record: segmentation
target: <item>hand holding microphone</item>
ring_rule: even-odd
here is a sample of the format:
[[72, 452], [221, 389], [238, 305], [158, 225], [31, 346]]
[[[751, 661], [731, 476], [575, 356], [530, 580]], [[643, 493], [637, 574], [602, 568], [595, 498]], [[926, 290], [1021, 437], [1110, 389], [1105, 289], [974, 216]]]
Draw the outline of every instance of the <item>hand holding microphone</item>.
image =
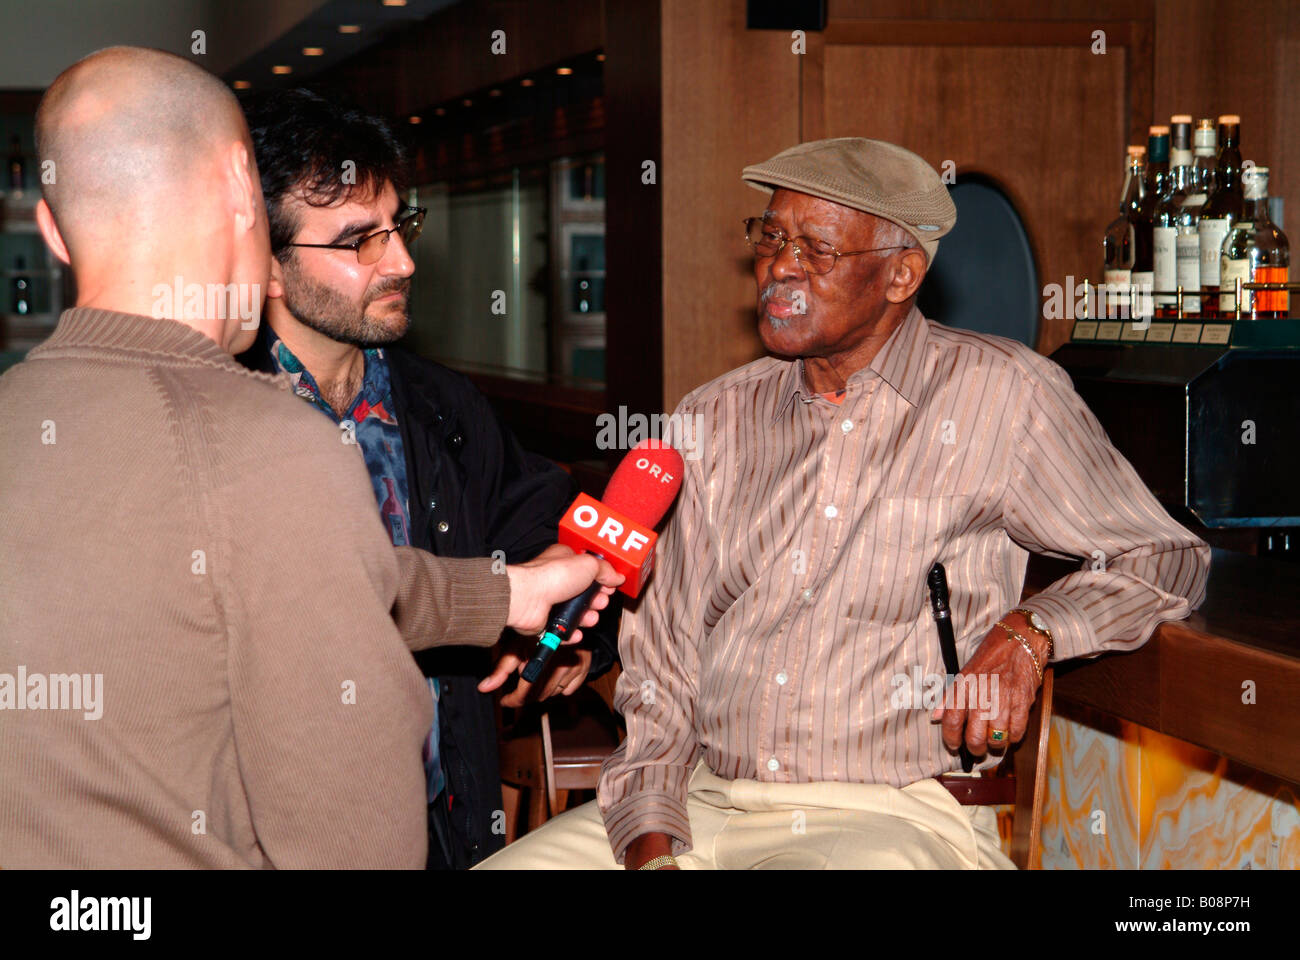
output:
[[575, 554], [572, 550], [549, 548], [543, 555], [527, 563], [506, 567], [511, 586], [510, 604], [506, 625], [520, 633], [536, 636], [546, 624], [553, 604], [591, 591], [593, 595], [588, 615], [573, 626], [594, 626], [598, 619], [598, 612], [606, 607], [614, 588], [626, 579], [604, 559], [587, 554]]
[[[646, 440], [629, 452], [614, 473], [601, 501], [581, 493], [559, 523], [559, 543], [606, 563], [624, 577], [618, 588], [631, 597], [636, 597], [653, 569], [653, 551], [657, 538], [654, 528], [668, 510], [681, 487], [683, 464], [680, 454], [661, 440]], [[532, 660], [523, 671], [522, 679], [530, 683], [536, 680], [557, 648], [570, 637], [597, 600], [603, 583], [597, 581], [570, 600], [554, 605]]]

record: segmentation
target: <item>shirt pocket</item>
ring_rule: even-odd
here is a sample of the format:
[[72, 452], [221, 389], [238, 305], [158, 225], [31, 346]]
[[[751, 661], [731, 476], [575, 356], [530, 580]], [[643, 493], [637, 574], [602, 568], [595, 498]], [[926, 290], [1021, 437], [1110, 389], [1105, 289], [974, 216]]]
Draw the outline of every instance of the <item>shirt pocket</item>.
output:
[[877, 498], [865, 509], [848, 550], [844, 594], [847, 598], [846, 618], [885, 627], [913, 625], [930, 611], [926, 578], [935, 561], [950, 562], [953, 544], [965, 524], [971, 500], [969, 495]]

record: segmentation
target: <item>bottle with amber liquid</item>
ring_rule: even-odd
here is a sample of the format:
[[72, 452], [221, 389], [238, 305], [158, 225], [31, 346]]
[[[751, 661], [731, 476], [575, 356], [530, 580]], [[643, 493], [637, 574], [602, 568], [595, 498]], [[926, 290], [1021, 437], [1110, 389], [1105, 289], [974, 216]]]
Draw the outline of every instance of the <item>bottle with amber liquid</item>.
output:
[[1239, 146], [1239, 133], [1240, 118], [1236, 115], [1219, 116], [1219, 137], [1220, 147], [1214, 175], [1215, 188], [1202, 208], [1198, 223], [1198, 241], [1200, 256], [1201, 287], [1206, 290], [1204, 316], [1218, 315], [1221, 255], [1224, 241], [1235, 223], [1242, 217], [1243, 199], [1241, 180], [1241, 158]]
[[[1236, 281], [1259, 283], [1287, 283], [1289, 275], [1289, 245], [1285, 234], [1272, 223], [1267, 209], [1269, 168], [1247, 165], [1242, 174], [1244, 204], [1241, 217], [1225, 239], [1221, 252], [1219, 314], [1226, 317], [1235, 315]], [[1241, 318], [1254, 320], [1283, 318], [1289, 316], [1289, 290], [1254, 291], [1242, 290]]]

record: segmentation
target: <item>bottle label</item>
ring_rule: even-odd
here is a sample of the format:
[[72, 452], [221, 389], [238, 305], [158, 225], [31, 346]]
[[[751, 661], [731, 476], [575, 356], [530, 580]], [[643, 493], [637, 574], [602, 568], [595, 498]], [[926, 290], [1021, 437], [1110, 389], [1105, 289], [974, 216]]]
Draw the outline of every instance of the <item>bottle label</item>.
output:
[[1224, 240], [1229, 230], [1230, 222], [1228, 218], [1202, 218], [1198, 224], [1198, 240], [1200, 251], [1200, 281], [1203, 286], [1209, 287], [1222, 286], [1220, 274], [1220, 256]]
[[1162, 291], [1173, 291], [1176, 286], [1176, 227], [1155, 227], [1153, 231], [1153, 256], [1155, 295], [1156, 306], [1171, 305], [1176, 303], [1176, 296]]
[[[1232, 316], [1236, 308], [1236, 293], [1235, 285], [1238, 278], [1244, 283], [1251, 282], [1251, 264], [1248, 258], [1235, 259], [1221, 258], [1219, 286], [1222, 292], [1219, 297], [1219, 311], [1225, 316]], [[1242, 290], [1241, 314], [1247, 314], [1252, 309], [1252, 291]]]
[[1199, 235], [1189, 230], [1179, 232], [1176, 239], [1176, 274], [1177, 284], [1183, 288], [1185, 296], [1194, 296], [1200, 285]]
[[1099, 306], [1097, 316], [1105, 317], [1126, 316], [1130, 302], [1130, 288], [1132, 272], [1128, 269], [1110, 268], [1104, 270], [1103, 279], [1105, 287], [1105, 299]]
[[[1256, 311], [1261, 312], [1278, 312], [1283, 316], [1289, 315], [1289, 291], [1283, 290], [1273, 291], [1255, 291]], [[1256, 268], [1254, 276], [1256, 283], [1288, 283], [1289, 267], [1281, 266], [1261, 266]]]

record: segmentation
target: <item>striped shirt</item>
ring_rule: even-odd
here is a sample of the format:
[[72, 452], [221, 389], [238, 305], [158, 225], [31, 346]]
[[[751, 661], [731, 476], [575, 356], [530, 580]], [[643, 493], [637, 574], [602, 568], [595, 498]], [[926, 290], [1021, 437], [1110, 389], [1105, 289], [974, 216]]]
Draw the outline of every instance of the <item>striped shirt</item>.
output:
[[762, 358], [692, 391], [676, 411], [700, 426], [698, 459], [687, 459], [682, 492], [657, 549], [658, 569], [637, 606], [623, 615], [617, 704], [627, 721], [627, 738], [603, 768], [598, 797], [615, 856], [621, 861], [628, 842], [647, 831], [669, 833], [676, 853], [691, 847], [685, 801], [689, 776], [700, 756], [717, 776], [781, 782], [851, 781], [902, 786], [960, 768], [925, 708], [907, 697], [927, 677], [945, 674], [925, 577], [936, 560], [947, 568], [959, 660], [966, 663], [998, 619], [1020, 601], [1029, 551], [1082, 560], [1080, 568], [1022, 605], [1040, 613], [1054, 634], [1056, 660], [1140, 647], [1161, 620], [1183, 618], [1204, 599], [1210, 549], [1170, 517], [1110, 442], [1059, 366], [1016, 341], [935, 325], [914, 307], [867, 367], [851, 375], [838, 405], [808, 390], [801, 362]]

